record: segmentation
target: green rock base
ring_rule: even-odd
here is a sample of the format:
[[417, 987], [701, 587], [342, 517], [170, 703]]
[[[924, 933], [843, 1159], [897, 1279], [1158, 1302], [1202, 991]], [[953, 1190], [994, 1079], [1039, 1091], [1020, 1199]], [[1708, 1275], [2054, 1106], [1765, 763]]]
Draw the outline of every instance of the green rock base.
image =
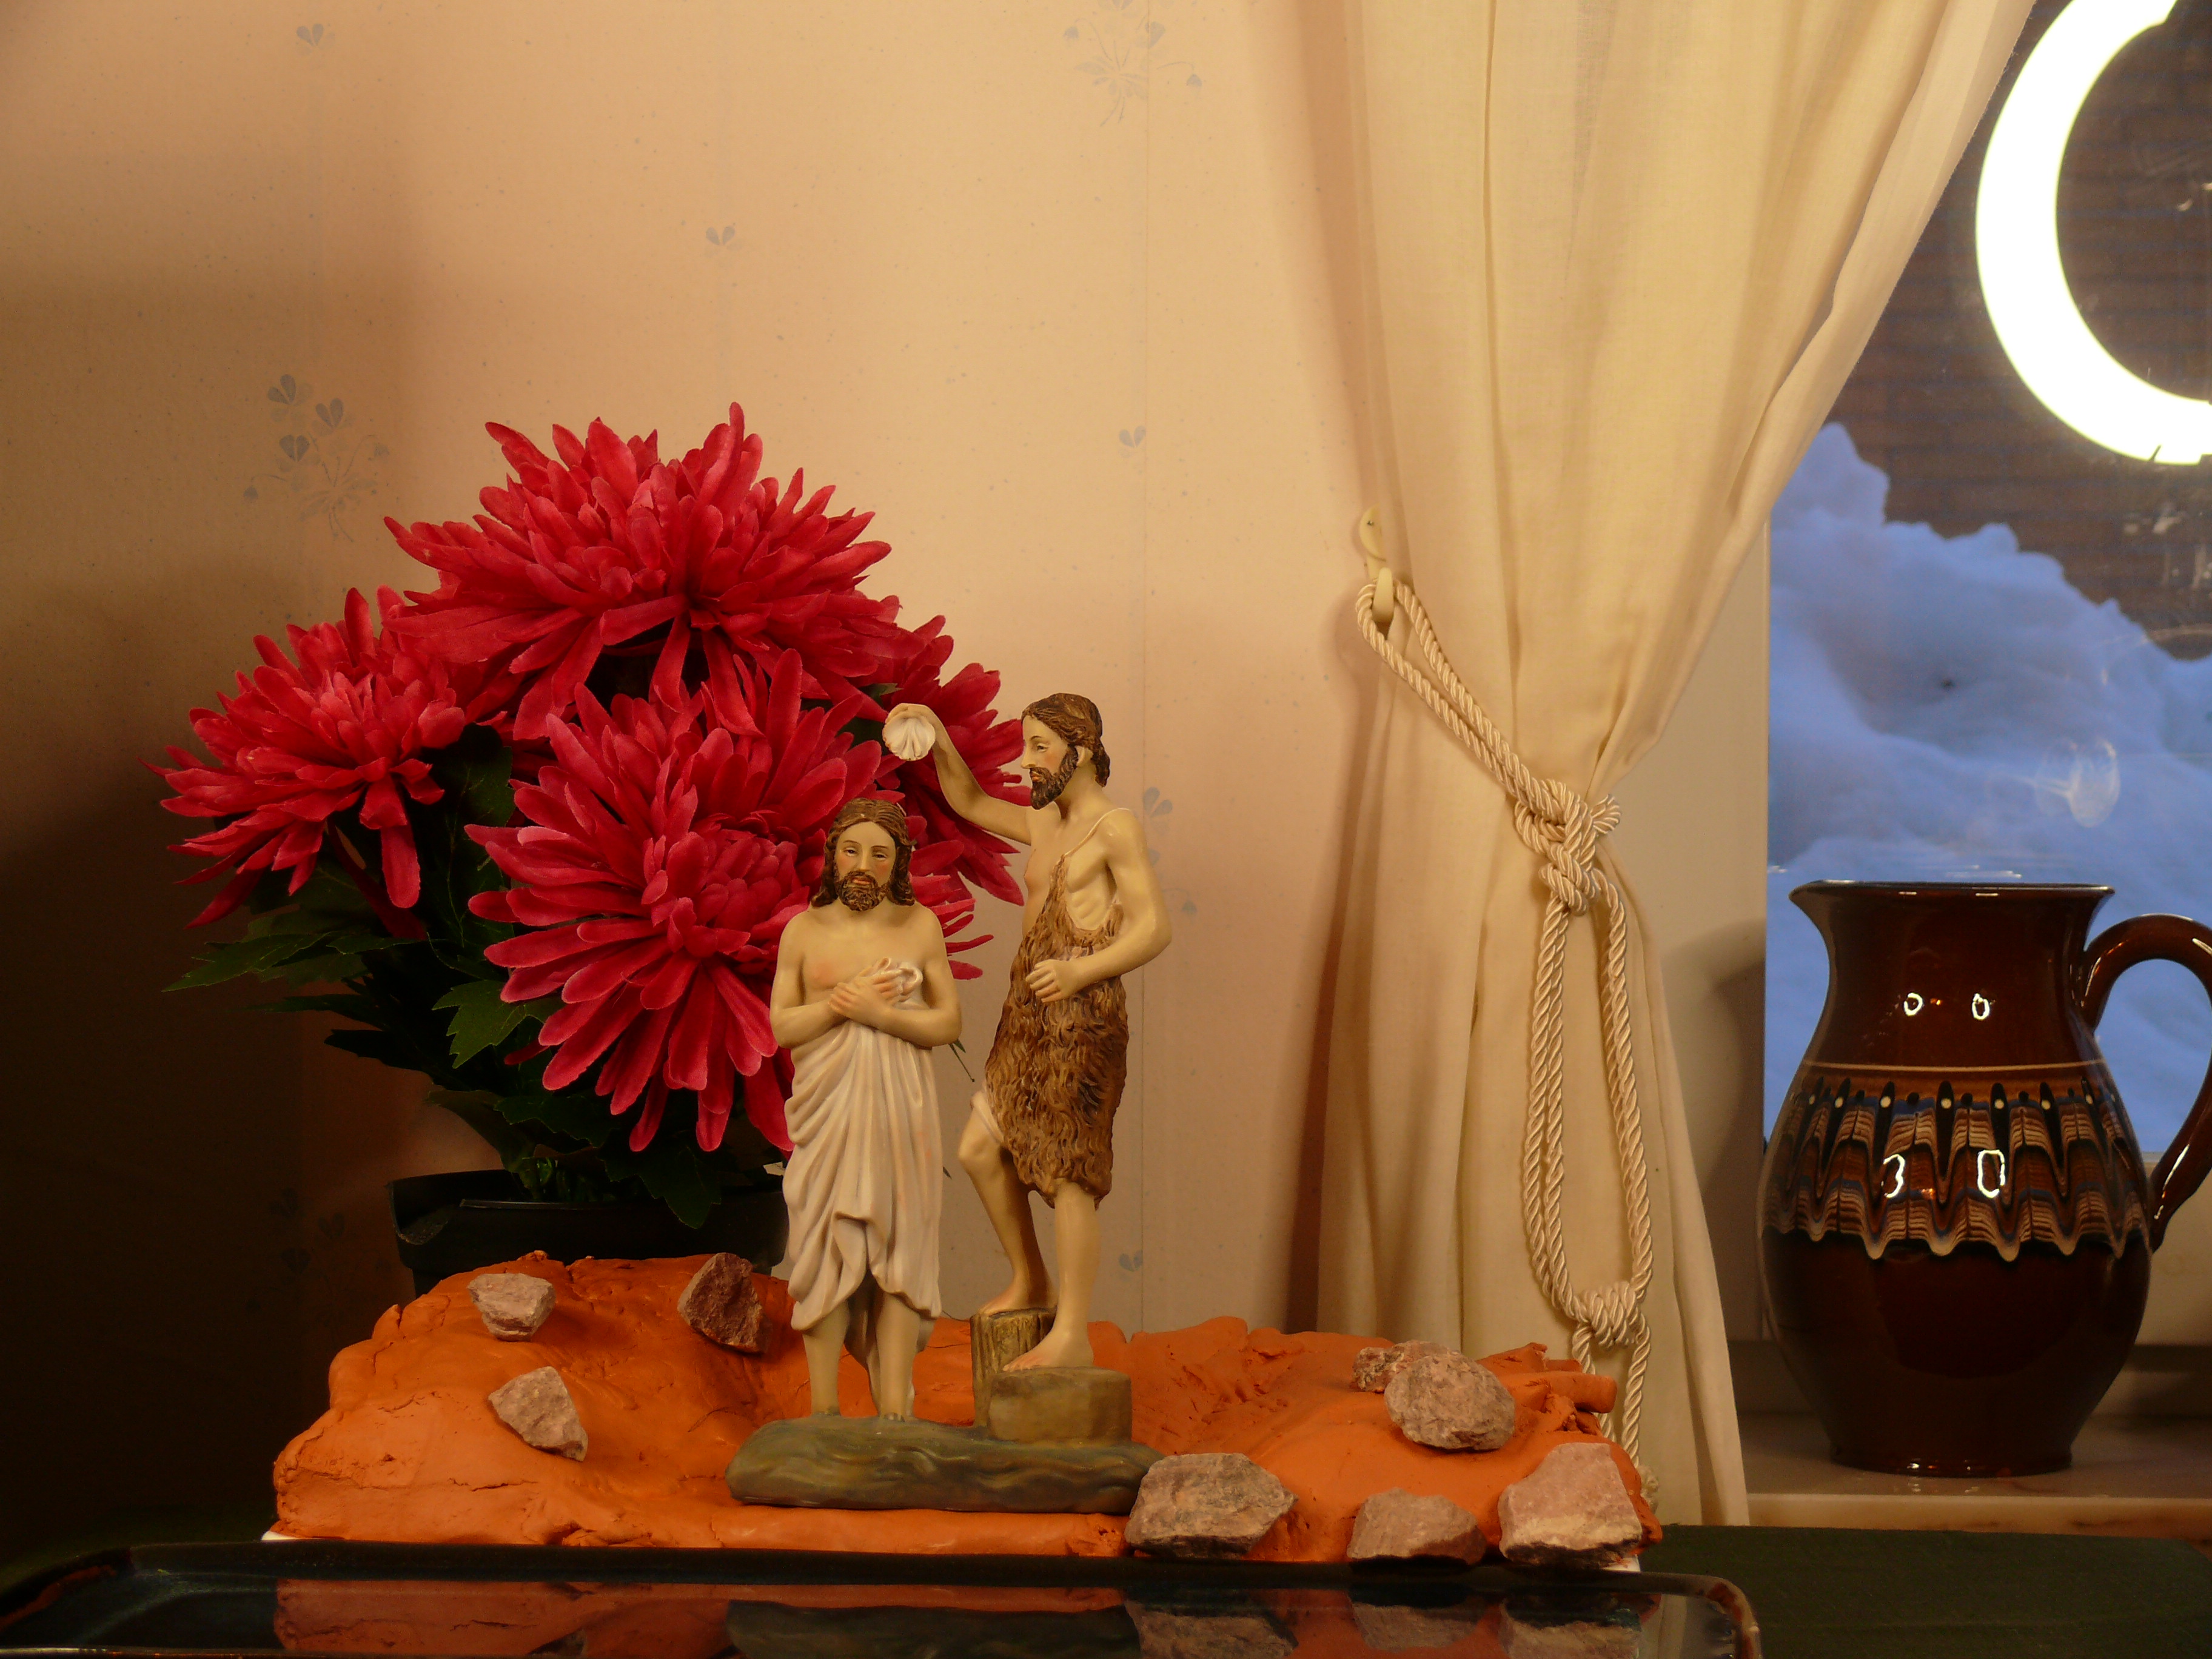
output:
[[750, 1437], [727, 1468], [726, 1481], [733, 1497], [744, 1503], [836, 1509], [932, 1509], [966, 1512], [1127, 1514], [1144, 1474], [1161, 1454], [1139, 1444], [1018, 1443], [994, 1438], [987, 1431], [909, 1419], [817, 1416], [769, 1423]]

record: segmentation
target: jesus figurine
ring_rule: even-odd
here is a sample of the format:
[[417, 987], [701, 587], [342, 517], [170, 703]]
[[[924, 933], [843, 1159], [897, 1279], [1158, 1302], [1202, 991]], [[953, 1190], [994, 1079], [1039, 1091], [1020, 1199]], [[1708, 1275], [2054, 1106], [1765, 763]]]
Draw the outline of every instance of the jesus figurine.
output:
[[[929, 727], [939, 780], [949, 805], [979, 828], [1033, 848], [1026, 867], [1024, 929], [998, 1029], [958, 1150], [1013, 1268], [1010, 1286], [981, 1310], [1050, 1308], [1055, 1316], [1046, 1336], [1008, 1369], [1092, 1364], [1088, 1322], [1099, 1259], [1098, 1205], [1111, 1188], [1113, 1121], [1125, 1082], [1127, 1017], [1122, 975], [1156, 957], [1170, 942], [1170, 928], [1139, 817], [1105, 796], [1109, 769], [1098, 708], [1089, 698], [1065, 692], [1041, 699], [1024, 710], [1022, 765], [1031, 786], [1028, 808], [988, 795], [931, 709], [911, 702], [891, 709], [885, 724], [919, 720]], [[1032, 1190], [1053, 1207], [1060, 1285], [1056, 1304], [1027, 1205]]]
[[769, 1012], [775, 1039], [792, 1051], [795, 1073], [786, 1119], [793, 1143], [783, 1183], [790, 1211], [792, 1326], [803, 1336], [813, 1414], [836, 1415], [840, 1349], [849, 1349], [866, 1370], [878, 1415], [895, 1419], [913, 1415], [912, 1366], [938, 1313], [942, 1133], [928, 1049], [957, 1040], [961, 1017], [941, 928], [931, 909], [915, 902], [908, 873], [914, 844], [904, 810], [894, 802], [860, 798], [842, 809], [829, 830], [822, 878], [807, 909], [787, 922], [781, 937]]

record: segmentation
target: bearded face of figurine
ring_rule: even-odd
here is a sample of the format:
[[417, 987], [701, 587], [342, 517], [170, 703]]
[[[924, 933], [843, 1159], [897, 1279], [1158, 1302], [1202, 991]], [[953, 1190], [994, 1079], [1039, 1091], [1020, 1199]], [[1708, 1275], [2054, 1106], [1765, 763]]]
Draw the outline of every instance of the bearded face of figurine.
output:
[[1083, 757], [1082, 751], [1033, 717], [1025, 717], [1023, 722], [1024, 742], [1023, 766], [1030, 787], [1030, 806], [1038, 811], [1054, 803], [1066, 789]]
[[821, 881], [813, 902], [821, 906], [837, 899], [848, 911], [871, 911], [888, 898], [902, 906], [914, 903], [914, 888], [907, 878], [907, 864], [915, 845], [892, 834], [884, 820], [895, 813], [905, 823], [905, 812], [882, 801], [858, 801], [840, 814], [831, 833]]

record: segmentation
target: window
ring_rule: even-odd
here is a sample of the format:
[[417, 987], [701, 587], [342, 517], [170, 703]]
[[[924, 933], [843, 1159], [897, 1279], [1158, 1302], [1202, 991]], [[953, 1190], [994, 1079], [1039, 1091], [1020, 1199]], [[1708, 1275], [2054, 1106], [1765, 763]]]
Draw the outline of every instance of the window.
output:
[[[1820, 1013], [1828, 970], [1817, 932], [1786, 898], [1799, 883], [1820, 878], [2091, 881], [2116, 889], [2099, 922], [2160, 909], [2212, 920], [2212, 461], [2176, 465], [2119, 453], [2077, 432], [2029, 390], [1992, 326], [1976, 247], [1977, 199], [1990, 131], [2011, 88], [2008, 77], [1921, 241], [1862, 361], [1773, 515], [1765, 1103], [1769, 1127]], [[2183, 398], [2212, 396], [2212, 0], [2182, 0], [2167, 21], [2132, 38], [2094, 80], [2066, 142], [2057, 189], [2058, 246], [2068, 290], [2099, 345], [2133, 376]], [[2124, 977], [2099, 1032], [2145, 1150], [2171, 1139], [2204, 1075], [2212, 1030], [2204, 994], [2182, 969], [2152, 963]], [[2014, 77], [2064, 6], [2038, 5], [2014, 58]]]

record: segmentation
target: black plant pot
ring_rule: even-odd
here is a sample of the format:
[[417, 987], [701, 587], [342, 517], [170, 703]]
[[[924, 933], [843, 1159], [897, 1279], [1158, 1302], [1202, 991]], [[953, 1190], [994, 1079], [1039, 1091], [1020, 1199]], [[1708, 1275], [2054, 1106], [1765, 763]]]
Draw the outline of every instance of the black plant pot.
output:
[[529, 1198], [519, 1180], [503, 1170], [454, 1172], [396, 1180], [387, 1184], [401, 1262], [411, 1271], [418, 1296], [449, 1276], [542, 1250], [553, 1260], [657, 1258], [727, 1252], [744, 1256], [763, 1270], [782, 1259], [789, 1219], [780, 1187], [765, 1187], [726, 1198], [697, 1229], [686, 1227], [659, 1201], [599, 1203], [542, 1201]]

